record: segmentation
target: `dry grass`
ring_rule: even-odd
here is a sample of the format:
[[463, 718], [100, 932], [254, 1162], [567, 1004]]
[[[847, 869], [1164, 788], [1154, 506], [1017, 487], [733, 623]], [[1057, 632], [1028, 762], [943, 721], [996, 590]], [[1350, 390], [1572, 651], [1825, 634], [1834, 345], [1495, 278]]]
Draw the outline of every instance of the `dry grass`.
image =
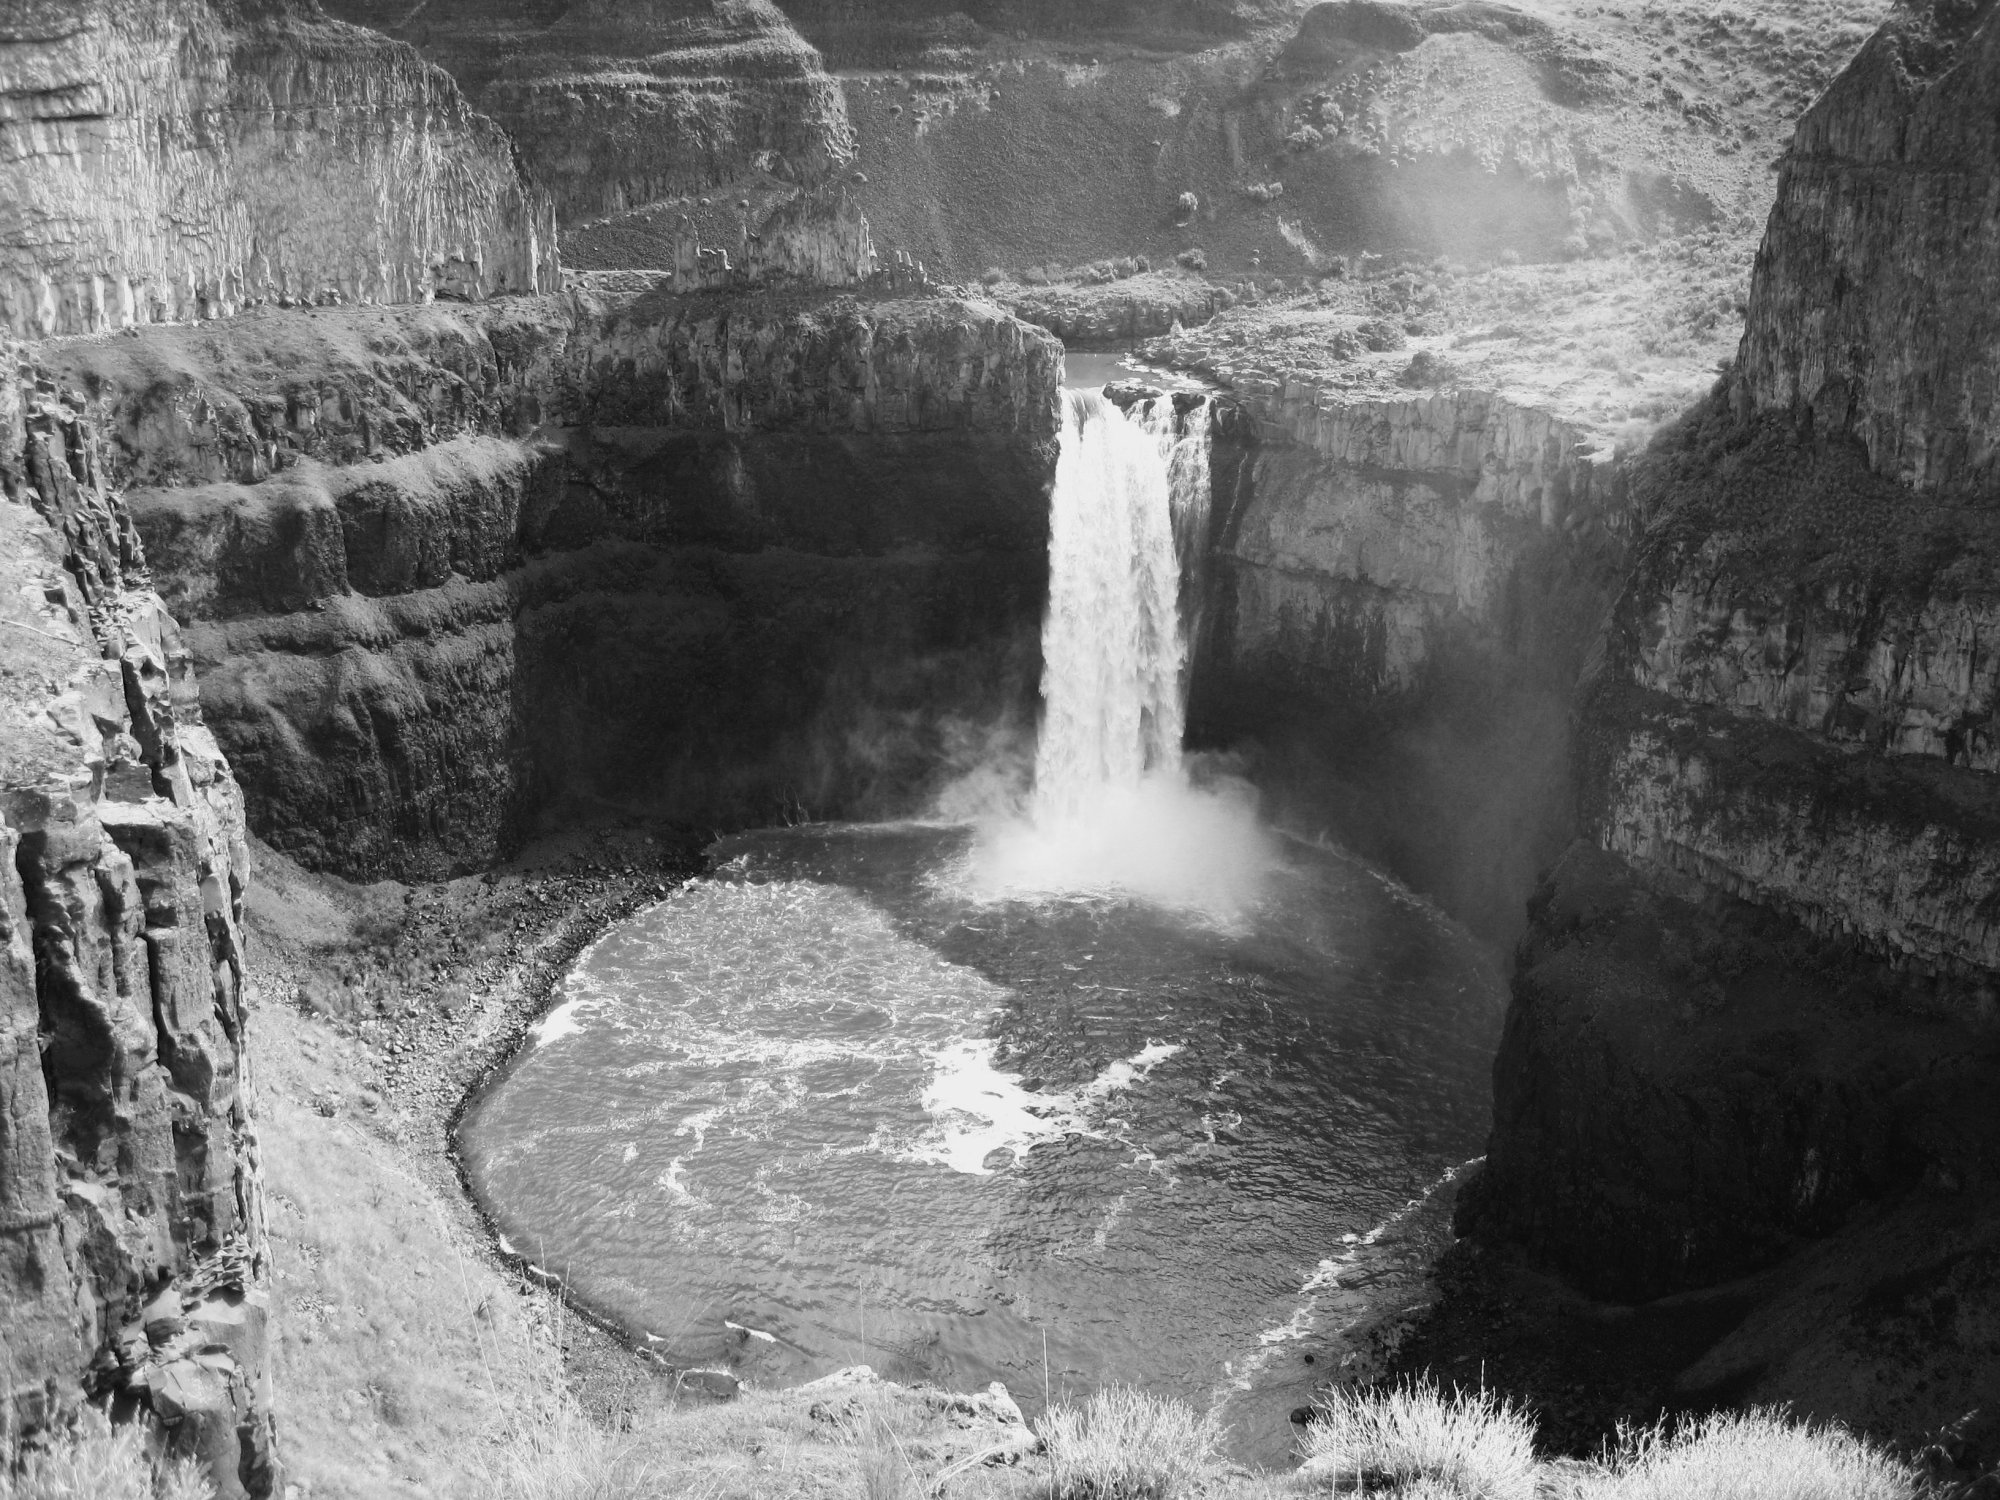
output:
[[1524, 1412], [1490, 1393], [1445, 1392], [1427, 1381], [1377, 1393], [1335, 1389], [1322, 1397], [1304, 1439], [1307, 1472], [1337, 1481], [1344, 1476], [1368, 1476], [1371, 1484], [1396, 1487], [1400, 1493], [1472, 1500], [1536, 1500], [1539, 1471], [1534, 1452], [1535, 1425]]
[[1559, 1500], [1913, 1500], [1922, 1490], [1915, 1472], [1840, 1426], [1790, 1422], [1782, 1412], [1758, 1411], [1718, 1414], [1673, 1431], [1661, 1426], [1628, 1433], [1618, 1449], [1603, 1463], [1554, 1487]]
[[214, 1491], [201, 1466], [191, 1459], [160, 1461], [148, 1456], [143, 1432], [131, 1425], [114, 1429], [101, 1412], [85, 1407], [75, 1427], [57, 1436], [48, 1447], [25, 1453], [8, 1453], [0, 1445], [0, 1500], [213, 1500]]
[[1055, 1500], [1164, 1500], [1194, 1492], [1216, 1466], [1220, 1429], [1212, 1413], [1202, 1416], [1179, 1400], [1154, 1398], [1129, 1387], [1111, 1387], [1094, 1394], [1083, 1406], [1057, 1405], [1046, 1414], [1040, 1428], [1051, 1465]]
[[957, 1500], [1030, 1500], [1047, 1492], [1041, 1466], [958, 1466], [971, 1445], [953, 1419], [948, 1397], [876, 1383], [839, 1393], [753, 1392], [724, 1405], [700, 1401], [666, 1405], [638, 1416], [626, 1432], [612, 1433], [597, 1426], [560, 1392], [532, 1421], [517, 1424], [503, 1441], [472, 1461], [475, 1493], [498, 1500], [624, 1500], [628, 1497], [687, 1497], [691, 1500], [914, 1500], [943, 1491]]
[[557, 1401], [536, 1420], [517, 1424], [508, 1440], [478, 1456], [482, 1492], [493, 1500], [624, 1500], [649, 1494], [699, 1496], [713, 1491], [667, 1487], [668, 1473], [642, 1435], [612, 1433], [591, 1422], [571, 1401]]

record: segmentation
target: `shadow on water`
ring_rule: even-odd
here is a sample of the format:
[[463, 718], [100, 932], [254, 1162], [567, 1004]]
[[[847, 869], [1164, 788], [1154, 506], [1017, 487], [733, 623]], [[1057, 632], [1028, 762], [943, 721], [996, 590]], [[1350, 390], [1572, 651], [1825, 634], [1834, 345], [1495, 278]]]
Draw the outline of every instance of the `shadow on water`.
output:
[[1441, 1204], [1407, 1209], [1481, 1147], [1502, 992], [1494, 965], [1465, 934], [1364, 864], [1336, 851], [1287, 843], [1254, 916], [1227, 930], [1163, 909], [1099, 898], [981, 902], [962, 895], [970, 829], [887, 824], [774, 830], [726, 840], [713, 851], [719, 874], [617, 927], [581, 959], [538, 1038], [467, 1113], [461, 1139], [475, 1188], [512, 1240], [536, 1246], [585, 1299], [687, 1363], [728, 1365], [761, 1384], [797, 1381], [860, 1360], [896, 1376], [968, 1387], [999, 1379], [1025, 1398], [1040, 1397], [1045, 1333], [1055, 1393], [1121, 1379], [1223, 1410], [1239, 1457], [1278, 1463], [1291, 1439], [1285, 1416], [1342, 1357], [1341, 1329], [1412, 1292], [1440, 1233]]

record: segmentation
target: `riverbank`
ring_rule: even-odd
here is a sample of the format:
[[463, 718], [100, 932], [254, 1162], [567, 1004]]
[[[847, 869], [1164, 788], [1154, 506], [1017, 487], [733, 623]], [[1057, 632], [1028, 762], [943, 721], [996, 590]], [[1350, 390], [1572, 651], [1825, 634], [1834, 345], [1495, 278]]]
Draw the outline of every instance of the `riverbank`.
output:
[[[1052, 1472], [1012, 1403], [862, 1380], [826, 1390], [757, 1391], [721, 1404], [575, 1313], [527, 1263], [503, 1255], [466, 1192], [450, 1147], [451, 1124], [470, 1090], [511, 1051], [578, 952], [606, 927], [700, 872], [705, 836], [688, 829], [637, 823], [547, 839], [491, 874], [420, 886], [360, 885], [308, 873], [272, 851], [259, 849], [248, 915], [258, 1129], [275, 1273], [273, 1360], [287, 1500], [468, 1496], [561, 1500], [601, 1481], [661, 1494], [840, 1496], [925, 1493], [950, 1469], [952, 1495], [996, 1497], [1047, 1493]], [[1398, 1328], [1368, 1375], [1423, 1376], [1504, 1396], [1535, 1412], [1543, 1453], [1595, 1452], [1620, 1421], [1650, 1417], [1698, 1322], [1734, 1316], [1726, 1307], [1620, 1319], [1461, 1247], [1444, 1257], [1434, 1311]], [[1239, 1497], [1297, 1493], [1311, 1480], [1214, 1466], [1199, 1492]]]
[[260, 1149], [275, 1271], [273, 1360], [287, 1500], [516, 1496], [536, 1500], [601, 1491], [755, 1497], [915, 1492], [953, 1470], [953, 1493], [988, 1500], [1029, 1494], [1049, 1476], [1019, 1411], [1001, 1393], [950, 1394], [857, 1376], [718, 1402], [714, 1387], [657, 1365], [568, 1304], [530, 1261], [503, 1254], [466, 1191], [450, 1144], [455, 1115], [486, 1073], [507, 1058], [579, 951], [607, 927], [701, 872], [706, 834], [645, 822], [547, 838], [492, 873], [425, 885], [357, 884], [306, 872], [279, 853], [260, 847], [248, 914]]
[[573, 1390], [594, 1419], [614, 1425], [673, 1391], [606, 1333], [575, 1317], [500, 1254], [462, 1186], [450, 1149], [450, 1123], [470, 1088], [508, 1053], [576, 952], [609, 922], [668, 891], [700, 868], [699, 840], [683, 831], [633, 827], [544, 842], [495, 873], [421, 886], [356, 884], [305, 872], [277, 852], [259, 848], [248, 905], [260, 1137], [276, 1279], [275, 1373], [289, 1484], [304, 1496], [447, 1495], [466, 1478], [468, 1458], [551, 1411], [561, 1390]]

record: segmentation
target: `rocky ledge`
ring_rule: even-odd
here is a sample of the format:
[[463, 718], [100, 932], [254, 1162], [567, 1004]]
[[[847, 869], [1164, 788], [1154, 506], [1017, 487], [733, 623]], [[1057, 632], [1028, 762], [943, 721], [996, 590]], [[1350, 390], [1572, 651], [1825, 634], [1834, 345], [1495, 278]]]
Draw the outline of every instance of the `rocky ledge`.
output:
[[128, 495], [162, 593], [186, 623], [206, 714], [243, 780], [252, 827], [307, 862], [343, 871], [435, 875], [485, 867], [547, 810], [624, 808], [716, 822], [904, 806], [954, 721], [985, 722], [1032, 701], [1052, 467], [1058, 346], [988, 303], [807, 291], [678, 295], [651, 276], [608, 291], [457, 307], [273, 311], [220, 326], [45, 344], [40, 356], [111, 438], [105, 465]]

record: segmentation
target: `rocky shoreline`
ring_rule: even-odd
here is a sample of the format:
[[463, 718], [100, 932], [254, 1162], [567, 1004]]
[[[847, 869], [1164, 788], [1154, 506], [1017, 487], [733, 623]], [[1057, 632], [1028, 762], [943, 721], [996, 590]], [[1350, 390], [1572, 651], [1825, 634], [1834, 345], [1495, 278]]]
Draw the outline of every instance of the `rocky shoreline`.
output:
[[[637, 1387], [670, 1372], [639, 1356], [626, 1332], [573, 1299], [525, 1257], [508, 1254], [473, 1196], [453, 1140], [458, 1119], [480, 1086], [514, 1054], [576, 956], [609, 927], [701, 873], [703, 839], [684, 828], [601, 828], [542, 841], [496, 872], [426, 885], [357, 888], [308, 874], [270, 850], [258, 850], [261, 871], [277, 875], [283, 903], [304, 882], [314, 888], [389, 894], [405, 908], [404, 923], [386, 960], [356, 964], [342, 990], [364, 996], [392, 964], [430, 976], [402, 992], [400, 1012], [365, 1014], [361, 998], [350, 1015], [324, 976], [331, 945], [287, 928], [286, 913], [253, 897], [251, 921], [259, 936], [249, 967], [259, 1011], [281, 1004], [355, 1041], [370, 1073], [360, 1088], [316, 1090], [307, 1101], [324, 1118], [357, 1113], [435, 1195], [461, 1205], [461, 1234], [481, 1258], [547, 1296], [561, 1298], [574, 1319], [562, 1350], [570, 1383], [594, 1416], [611, 1421], [635, 1403]], [[461, 934], [497, 920], [509, 922], [510, 942], [498, 956], [465, 958]]]

